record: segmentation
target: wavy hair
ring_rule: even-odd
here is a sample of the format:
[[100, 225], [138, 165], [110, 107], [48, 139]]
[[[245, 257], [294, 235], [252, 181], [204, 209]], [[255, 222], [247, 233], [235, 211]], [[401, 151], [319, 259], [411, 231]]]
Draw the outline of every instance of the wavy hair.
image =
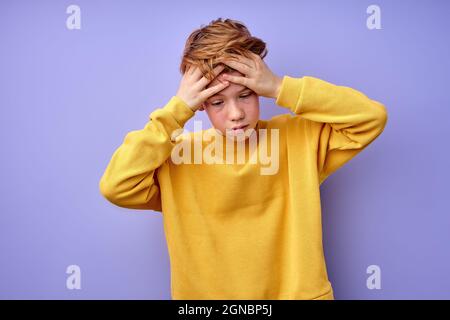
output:
[[[219, 18], [212, 21], [206, 26], [202, 25], [201, 27], [190, 34], [185, 45], [180, 66], [180, 71], [183, 76], [188, 66], [192, 65], [198, 67], [206, 78], [211, 81], [214, 79], [213, 69], [220, 64], [223, 59], [231, 58], [230, 54], [236, 54], [251, 58], [249, 51], [258, 55], [263, 59], [267, 54], [266, 43], [260, 39], [251, 35], [247, 27], [241, 21]], [[227, 72], [235, 70], [226, 65], [222, 72]]]

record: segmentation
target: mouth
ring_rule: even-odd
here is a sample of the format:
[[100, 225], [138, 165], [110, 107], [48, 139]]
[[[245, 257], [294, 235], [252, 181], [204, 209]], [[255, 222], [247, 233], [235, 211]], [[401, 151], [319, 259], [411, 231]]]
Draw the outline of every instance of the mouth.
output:
[[232, 128], [233, 131], [242, 130], [248, 127], [250, 125], [246, 124], [248, 125], [244, 125], [235, 127]]

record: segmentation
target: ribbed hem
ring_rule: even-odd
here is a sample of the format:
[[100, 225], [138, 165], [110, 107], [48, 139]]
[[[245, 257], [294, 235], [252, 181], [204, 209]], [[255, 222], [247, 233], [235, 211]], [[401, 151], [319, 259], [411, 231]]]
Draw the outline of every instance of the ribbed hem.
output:
[[303, 84], [303, 78], [295, 78], [288, 76], [284, 76], [282, 82], [279, 94], [276, 100], [276, 104], [282, 107], [288, 108], [295, 113], [298, 113], [298, 107], [301, 92]]
[[333, 290], [331, 287], [330, 291], [325, 294], [322, 295], [313, 299], [314, 300], [335, 300]]
[[173, 96], [169, 101], [164, 107], [163, 110], [170, 112], [173, 117], [181, 127], [184, 127], [185, 123], [191, 118], [195, 115], [195, 113], [182, 99], [177, 96]]

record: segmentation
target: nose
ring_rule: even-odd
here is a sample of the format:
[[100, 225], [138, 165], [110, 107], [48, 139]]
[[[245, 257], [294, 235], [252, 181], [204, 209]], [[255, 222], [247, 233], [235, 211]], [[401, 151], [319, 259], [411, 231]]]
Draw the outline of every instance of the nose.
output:
[[231, 103], [230, 105], [229, 114], [231, 121], [238, 121], [244, 118], [245, 114], [244, 110], [236, 103]]

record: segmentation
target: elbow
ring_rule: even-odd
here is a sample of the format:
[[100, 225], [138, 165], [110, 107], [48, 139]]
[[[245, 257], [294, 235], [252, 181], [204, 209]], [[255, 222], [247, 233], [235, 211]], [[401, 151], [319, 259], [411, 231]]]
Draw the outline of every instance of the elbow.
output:
[[374, 101], [375, 105], [374, 111], [375, 109], [374, 115], [375, 121], [379, 130], [380, 134], [384, 129], [387, 123], [388, 117], [387, 110], [385, 106], [379, 102], [378, 101]]
[[380, 113], [379, 120], [381, 128], [381, 131], [383, 131], [386, 126], [388, 119], [388, 115], [387, 110], [383, 104], [382, 106], [382, 111]]
[[150, 189], [146, 188], [142, 189], [140, 192], [135, 190], [134, 192], [128, 191], [120, 191], [116, 184], [109, 182], [103, 178], [99, 182], [100, 193], [111, 203], [117, 206], [125, 208], [134, 209], [140, 209], [153, 210], [162, 212], [161, 201], [159, 194], [159, 188], [155, 186], [151, 186]]
[[104, 198], [105, 198], [110, 202], [114, 204], [117, 204], [117, 195], [110, 183], [108, 183], [103, 176], [99, 183], [99, 188], [100, 192]]

